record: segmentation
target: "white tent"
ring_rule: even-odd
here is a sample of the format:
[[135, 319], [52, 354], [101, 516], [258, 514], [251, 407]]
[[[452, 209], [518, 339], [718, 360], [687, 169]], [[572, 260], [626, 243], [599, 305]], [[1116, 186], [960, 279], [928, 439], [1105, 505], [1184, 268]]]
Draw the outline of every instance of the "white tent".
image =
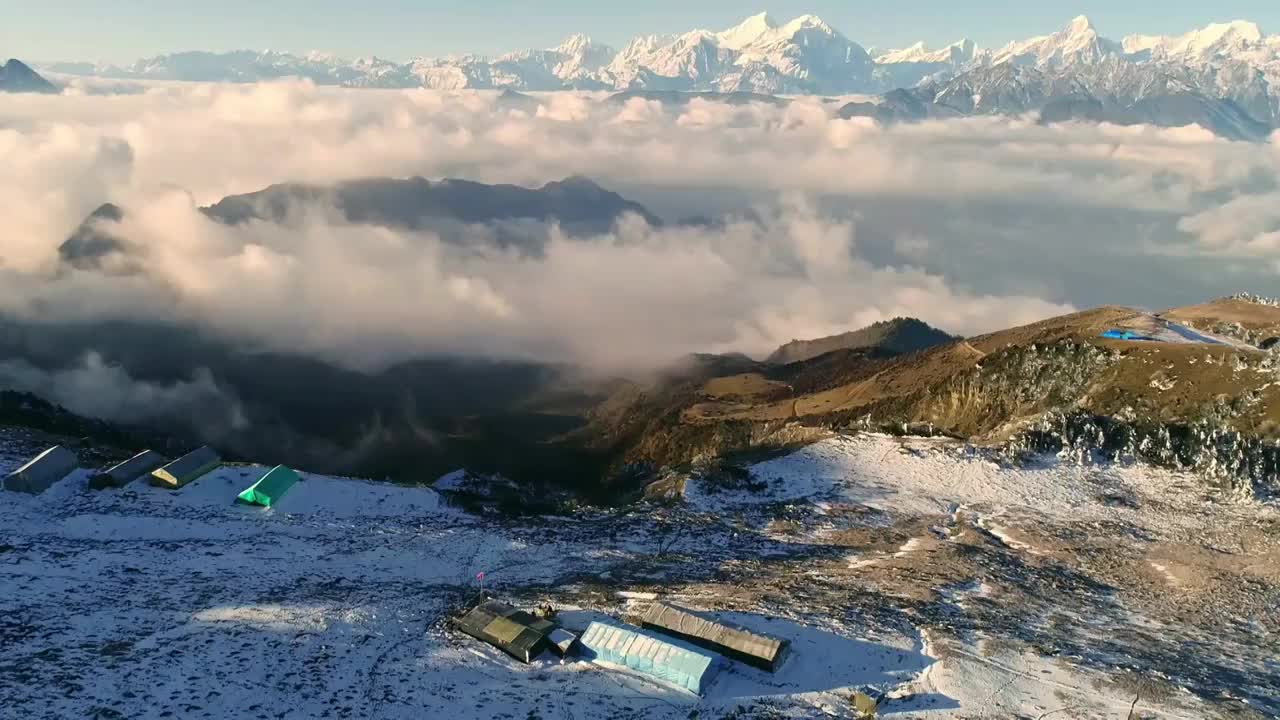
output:
[[9, 474], [5, 479], [4, 486], [5, 490], [39, 494], [67, 476], [78, 468], [78, 459], [75, 453], [59, 445], [48, 449], [17, 470]]
[[138, 478], [162, 467], [168, 462], [166, 458], [151, 450], [145, 450], [127, 460], [116, 465], [105, 471], [97, 473], [90, 478], [90, 487], [94, 489], [116, 488], [123, 487]]

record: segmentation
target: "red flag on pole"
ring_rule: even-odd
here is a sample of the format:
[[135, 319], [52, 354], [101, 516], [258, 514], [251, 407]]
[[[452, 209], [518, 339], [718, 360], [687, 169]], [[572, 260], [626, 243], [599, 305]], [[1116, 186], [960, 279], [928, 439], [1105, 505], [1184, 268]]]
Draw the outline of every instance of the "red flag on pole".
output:
[[485, 575], [483, 571], [482, 571], [476, 574], [477, 581], [478, 580], [483, 580]]

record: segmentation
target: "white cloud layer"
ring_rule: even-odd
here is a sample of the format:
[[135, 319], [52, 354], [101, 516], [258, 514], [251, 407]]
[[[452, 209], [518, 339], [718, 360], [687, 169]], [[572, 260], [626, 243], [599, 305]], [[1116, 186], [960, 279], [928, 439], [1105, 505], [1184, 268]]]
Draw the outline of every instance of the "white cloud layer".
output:
[[[637, 99], [620, 106], [573, 93], [547, 96], [536, 113], [504, 107], [493, 94], [335, 90], [285, 82], [254, 86], [156, 86], [136, 95], [0, 96], [0, 312], [41, 319], [139, 317], [190, 322], [254, 345], [300, 349], [363, 367], [426, 352], [477, 353], [565, 360], [612, 368], [639, 367], [699, 349], [762, 353], [787, 340], [833, 333], [897, 315], [915, 315], [952, 332], [975, 333], [1059, 313], [1089, 302], [1088, 278], [1096, 276], [1098, 304], [1124, 294], [1126, 276], [1153, 265], [1195, 277], [1199, 268], [1254, 285], [1280, 276], [1280, 146], [1224, 142], [1194, 128], [1042, 127], [1017, 120], [973, 119], [884, 128], [863, 121], [833, 119], [834, 107], [809, 98], [783, 108], [693, 102], [678, 110]], [[423, 175], [536, 185], [575, 174], [586, 175], [625, 193], [677, 194], [688, 208], [751, 202], [761, 214], [760, 221], [652, 228], [634, 216], [591, 240], [568, 239], [553, 228], [545, 252], [532, 257], [476, 243], [443, 242], [437, 234], [342, 224], [325, 208], [310, 208], [298, 223], [223, 226], [197, 212], [197, 206], [283, 181], [325, 183], [357, 177]], [[144, 248], [146, 277], [110, 277], [57, 267], [57, 247], [89, 212], [108, 199], [130, 210], [117, 233]], [[1058, 263], [1041, 261], [1065, 252], [1079, 259]], [[1205, 289], [1230, 283], [1204, 278]], [[830, 210], [833, 197], [850, 211]]]
[[72, 366], [52, 372], [37, 368], [22, 359], [0, 360], [0, 386], [36, 394], [82, 415], [132, 423], [149, 423], [177, 417], [186, 419], [212, 434], [247, 429], [248, 423], [243, 408], [225, 389], [220, 387], [207, 369], [195, 368], [189, 380], [166, 383], [142, 381], [132, 378], [124, 368], [106, 363], [97, 353], [89, 353]]

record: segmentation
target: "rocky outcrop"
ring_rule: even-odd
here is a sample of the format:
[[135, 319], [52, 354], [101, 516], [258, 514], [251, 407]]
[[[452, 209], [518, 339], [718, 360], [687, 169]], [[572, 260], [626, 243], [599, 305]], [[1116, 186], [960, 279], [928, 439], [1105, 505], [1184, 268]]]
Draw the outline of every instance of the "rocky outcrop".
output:
[[1048, 414], [1031, 429], [1010, 441], [1003, 449], [1012, 456], [1051, 453], [1063, 459], [1080, 463], [1103, 462], [1142, 462], [1160, 467], [1193, 472], [1219, 484], [1223, 488], [1239, 498], [1265, 500], [1280, 497], [1280, 443], [1243, 435], [1238, 431], [1209, 422], [1190, 424], [1167, 424], [1133, 421], [1076, 412]]

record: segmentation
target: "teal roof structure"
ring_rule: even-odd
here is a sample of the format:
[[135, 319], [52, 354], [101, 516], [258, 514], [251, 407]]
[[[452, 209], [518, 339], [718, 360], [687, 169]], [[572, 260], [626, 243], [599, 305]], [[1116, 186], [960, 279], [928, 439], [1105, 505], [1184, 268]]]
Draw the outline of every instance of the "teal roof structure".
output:
[[590, 660], [629, 668], [664, 682], [700, 695], [704, 693], [721, 665], [721, 656], [682, 641], [648, 632], [640, 628], [611, 622], [596, 621], [591, 623], [579, 639], [584, 656]]

